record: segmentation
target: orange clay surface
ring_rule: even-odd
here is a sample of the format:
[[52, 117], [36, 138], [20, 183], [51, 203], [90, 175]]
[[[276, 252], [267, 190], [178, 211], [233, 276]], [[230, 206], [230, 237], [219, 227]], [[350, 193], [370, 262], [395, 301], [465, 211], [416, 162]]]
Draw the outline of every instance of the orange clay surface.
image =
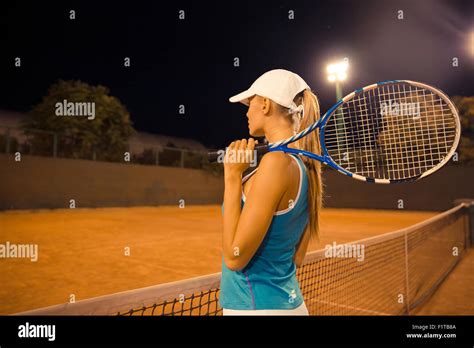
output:
[[[71, 294], [78, 300], [212, 273], [220, 271], [222, 222], [220, 206], [191, 206], [185, 208], [165, 207], [108, 208], [92, 209], [15, 211], [0, 212], [0, 243], [39, 244], [39, 260], [33, 263], [28, 259], [0, 259], [0, 277], [2, 285], [0, 289], [0, 314], [9, 314], [55, 304], [68, 302]], [[311, 243], [310, 250], [320, 249], [327, 244], [347, 242], [396, 230], [419, 222], [437, 214], [436, 212], [425, 212], [337, 209], [323, 209], [321, 221], [322, 234], [320, 243]], [[130, 250], [130, 255], [126, 257], [126, 250]]]
[[464, 256], [456, 267], [448, 276], [428, 301], [410, 314], [415, 315], [474, 315], [474, 252], [471, 248], [465, 256]]

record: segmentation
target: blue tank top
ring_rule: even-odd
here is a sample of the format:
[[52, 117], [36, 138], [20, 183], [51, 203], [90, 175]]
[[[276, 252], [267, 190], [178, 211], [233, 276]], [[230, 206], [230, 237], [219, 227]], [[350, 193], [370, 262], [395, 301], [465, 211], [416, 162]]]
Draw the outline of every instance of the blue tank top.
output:
[[[240, 310], [287, 309], [294, 309], [301, 305], [304, 300], [296, 276], [296, 266], [293, 260], [296, 248], [309, 221], [307, 192], [308, 188], [308, 180], [304, 164], [298, 156], [290, 154], [297, 162], [300, 170], [299, 189], [294, 203], [284, 210], [275, 212], [269, 228], [259, 248], [245, 268], [240, 271], [232, 271], [227, 268], [222, 258], [222, 274], [219, 301], [222, 308]], [[255, 171], [255, 170], [243, 179], [244, 183]], [[245, 203], [245, 197], [242, 193], [242, 207]]]

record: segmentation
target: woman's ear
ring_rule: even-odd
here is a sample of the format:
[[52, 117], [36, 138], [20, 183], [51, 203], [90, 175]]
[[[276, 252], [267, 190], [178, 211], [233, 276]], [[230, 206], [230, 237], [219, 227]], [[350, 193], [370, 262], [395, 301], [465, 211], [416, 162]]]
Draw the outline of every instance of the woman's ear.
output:
[[268, 115], [272, 106], [271, 103], [272, 103], [270, 99], [265, 97], [263, 97], [262, 100], [262, 111], [264, 115]]

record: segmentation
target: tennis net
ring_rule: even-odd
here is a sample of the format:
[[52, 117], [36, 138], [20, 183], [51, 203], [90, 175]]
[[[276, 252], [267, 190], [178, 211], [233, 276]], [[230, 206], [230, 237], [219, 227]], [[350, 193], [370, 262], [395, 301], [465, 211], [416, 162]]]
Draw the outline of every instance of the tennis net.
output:
[[[466, 252], [469, 245], [468, 239], [469, 219], [467, 204], [461, 204], [432, 218], [407, 228], [393, 232], [345, 244], [332, 249], [332, 257], [327, 257], [328, 248], [308, 253], [302, 266], [297, 269], [297, 275], [306, 305], [311, 315], [399, 315], [408, 314], [423, 303], [438, 287]], [[21, 315], [176, 315], [180, 316], [197, 315], [222, 315], [218, 300], [220, 279], [220, 273], [88, 299], [76, 302], [57, 305], [21, 313]], [[347, 257], [347, 251], [352, 252], [359, 250], [358, 257]]]

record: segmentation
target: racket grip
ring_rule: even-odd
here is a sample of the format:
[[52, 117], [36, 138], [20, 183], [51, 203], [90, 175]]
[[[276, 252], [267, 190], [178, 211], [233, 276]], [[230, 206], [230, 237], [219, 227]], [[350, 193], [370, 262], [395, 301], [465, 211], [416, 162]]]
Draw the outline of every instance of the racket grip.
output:
[[[217, 161], [218, 157], [222, 154], [224, 150], [220, 150], [216, 151], [209, 151], [208, 154], [208, 159], [210, 163], [218, 162]], [[266, 144], [260, 144], [255, 146], [255, 150], [257, 151], [257, 156], [261, 156], [268, 152], [269, 150], [268, 145]]]

